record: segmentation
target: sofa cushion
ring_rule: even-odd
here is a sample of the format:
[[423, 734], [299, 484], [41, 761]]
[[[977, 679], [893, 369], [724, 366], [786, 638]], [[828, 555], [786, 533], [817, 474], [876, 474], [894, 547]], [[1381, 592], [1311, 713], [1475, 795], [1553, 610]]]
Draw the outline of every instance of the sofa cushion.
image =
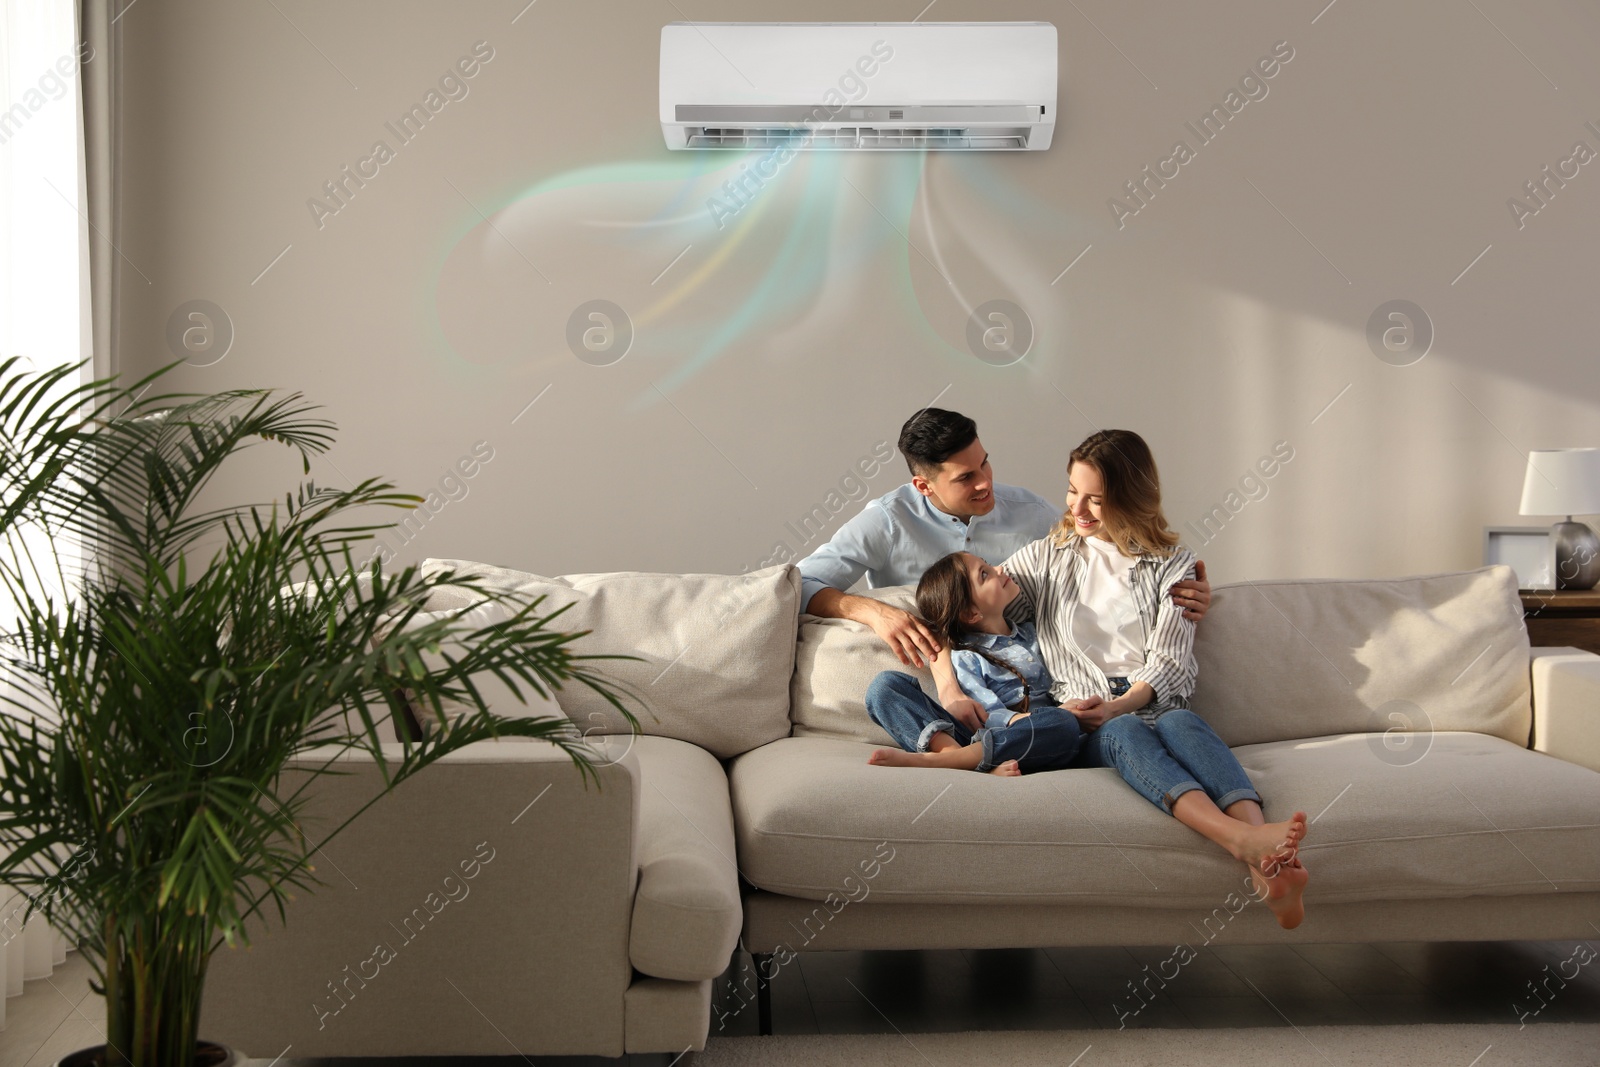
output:
[[1252, 745], [1236, 750], [1242, 764], [1280, 812], [1293, 800], [1314, 819], [1305, 853], [1320, 900], [1349, 901], [1586, 892], [1600, 890], [1600, 772], [1475, 732], [1444, 732], [1428, 735], [1402, 754], [1384, 745], [1383, 735], [1359, 734]]
[[1396, 579], [1260, 581], [1216, 587], [1209, 611], [1196, 628], [1195, 653], [1199, 667], [1198, 685], [1190, 703], [1231, 746], [1360, 731], [1475, 731], [1526, 746], [1530, 735], [1529, 644], [1513, 570], [1503, 565], [1465, 572]]
[[[547, 577], [466, 561], [427, 559], [421, 566], [431, 576], [447, 569], [475, 576], [490, 587], [522, 597], [545, 596], [542, 609], [568, 608], [553, 624], [565, 630], [592, 630], [571, 646], [576, 653], [635, 655], [639, 660], [599, 660], [586, 666], [622, 684], [632, 696], [624, 697], [642, 732], [689, 741], [724, 759], [790, 733], [788, 681], [793, 667], [800, 576], [792, 566], [778, 566], [742, 575], [618, 572]], [[600, 695], [581, 683], [568, 683], [557, 696], [563, 708], [586, 734], [630, 733], [626, 719]]]
[[[469, 679], [491, 711], [502, 718], [566, 718], [563, 710], [548, 691], [542, 694], [522, 679], [515, 679], [515, 687], [490, 670], [474, 672]], [[471, 605], [440, 610], [419, 611], [408, 620], [406, 628], [410, 630], [435, 622], [452, 619], [465, 631], [478, 630], [506, 621], [512, 613], [502, 602], [482, 601]], [[466, 636], [442, 642], [438, 652], [424, 651], [421, 655], [424, 665], [433, 671], [447, 668], [446, 656], [459, 660], [465, 653]], [[405, 694], [414, 720], [427, 737], [438, 725], [438, 711], [408, 689]], [[441, 700], [440, 709], [450, 724], [477, 712], [477, 707], [468, 700]], [[507, 737], [508, 741], [531, 741], [537, 739], [521, 737]]]
[[[800, 618], [790, 699], [793, 736], [829, 737], [892, 746], [896, 743], [867, 713], [863, 700], [869, 684], [881, 670], [898, 670], [917, 677], [924, 691], [937, 699], [937, 690], [930, 671], [903, 665], [887, 644], [865, 625], [841, 618], [823, 618], [804, 614]], [[857, 592], [909, 611], [915, 611], [914, 586], [891, 586]]]
[[[761, 889], [816, 900], [847, 893], [842, 881], [885, 844], [892, 855], [868, 887], [874, 902], [1108, 904], [1207, 909], [1244, 885], [1245, 867], [1132, 791], [1111, 769], [1073, 769], [1002, 778], [966, 771], [869, 766], [869, 745], [830, 738], [792, 736], [734, 760], [730, 775], [741, 869]], [[1509, 895], [1538, 891], [1593, 891], [1600, 887], [1600, 774], [1478, 733], [1439, 733], [1408, 763], [1398, 764], [1377, 734], [1247, 746], [1236, 753], [1264, 797], [1268, 820], [1282, 820], [1299, 808], [1315, 819], [1302, 854], [1312, 879], [1310, 902]]]
[[[1500, 565], [1467, 572], [1382, 580], [1306, 580], [1250, 582], [1216, 587], [1210, 609], [1196, 629], [1195, 652], [1199, 667], [1198, 688], [1190, 703], [1232, 746], [1357, 731], [1473, 730], [1526, 745], [1531, 724], [1527, 638], [1513, 570]], [[868, 627], [850, 621], [801, 616], [791, 700], [794, 736], [818, 736], [892, 745], [892, 741], [866, 714], [863, 694], [880, 670], [899, 670], [917, 677], [926, 694], [937, 696], [930, 671], [906, 667]], [[913, 587], [897, 585], [862, 593], [913, 611]], [[1406, 739], [1391, 732], [1391, 744], [1402, 746]]]
[[639, 877], [630, 930], [630, 959], [636, 970], [653, 977], [692, 982], [714, 978], [726, 969], [743, 921], [727, 778], [719, 762], [704, 750], [682, 741], [646, 735], [626, 738], [610, 738], [607, 748], [614, 757], [621, 748], [630, 748], [640, 770], [641, 787], [637, 847]]

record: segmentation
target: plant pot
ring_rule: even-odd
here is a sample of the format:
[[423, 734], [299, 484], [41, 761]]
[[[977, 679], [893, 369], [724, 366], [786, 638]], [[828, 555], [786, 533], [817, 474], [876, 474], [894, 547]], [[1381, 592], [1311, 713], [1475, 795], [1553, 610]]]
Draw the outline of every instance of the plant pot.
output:
[[[202, 1040], [197, 1042], [195, 1055], [191, 1062], [194, 1067], [236, 1067], [243, 1062], [244, 1058], [228, 1047], [217, 1043]], [[54, 1067], [105, 1067], [105, 1045], [97, 1045], [74, 1052], [56, 1061]]]

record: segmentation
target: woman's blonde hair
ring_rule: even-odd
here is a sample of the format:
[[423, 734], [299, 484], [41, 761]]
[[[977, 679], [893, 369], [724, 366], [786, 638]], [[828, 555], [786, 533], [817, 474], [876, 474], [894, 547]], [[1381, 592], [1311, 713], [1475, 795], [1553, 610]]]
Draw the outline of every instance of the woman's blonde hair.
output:
[[[1153, 456], [1146, 442], [1134, 431], [1113, 429], [1094, 432], [1072, 451], [1069, 458], [1069, 474], [1073, 464], [1084, 463], [1098, 471], [1103, 481], [1102, 521], [1111, 540], [1126, 555], [1152, 554], [1164, 557], [1170, 555], [1180, 536], [1168, 527], [1161, 505], [1159, 478]], [[1066, 512], [1049, 533], [1052, 543], [1062, 547], [1078, 534], [1070, 512]]]

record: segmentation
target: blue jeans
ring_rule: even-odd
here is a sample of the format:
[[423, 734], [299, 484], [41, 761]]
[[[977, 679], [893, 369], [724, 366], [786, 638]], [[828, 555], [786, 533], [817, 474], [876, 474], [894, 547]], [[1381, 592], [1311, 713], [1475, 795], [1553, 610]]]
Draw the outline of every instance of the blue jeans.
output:
[[[1088, 735], [1074, 765], [1080, 767], [1112, 767], [1141, 795], [1170, 814], [1177, 797], [1193, 790], [1202, 790], [1223, 810], [1240, 800], [1262, 800], [1231, 750], [1203, 719], [1189, 709], [1175, 709], [1162, 713], [1152, 724], [1131, 713], [1115, 717]], [[1113, 695], [1120, 695], [1130, 687], [1125, 678], [1111, 679]]]
[[934, 732], [947, 732], [963, 746], [979, 741], [983, 747], [983, 757], [977, 769], [985, 772], [1009, 760], [1016, 760], [1023, 773], [1068, 767], [1078, 752], [1083, 737], [1076, 716], [1056, 706], [1041, 706], [1031, 709], [1028, 716], [1009, 726], [981, 729], [976, 735], [923, 692], [915, 677], [898, 671], [881, 671], [874, 679], [865, 696], [869, 715], [892, 736], [903, 749], [914, 752], [927, 752]]

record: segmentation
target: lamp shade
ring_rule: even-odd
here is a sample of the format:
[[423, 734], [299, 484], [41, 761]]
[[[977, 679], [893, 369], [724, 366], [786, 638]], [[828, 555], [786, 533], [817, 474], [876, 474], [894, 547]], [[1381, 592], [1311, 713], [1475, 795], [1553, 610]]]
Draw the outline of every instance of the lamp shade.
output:
[[1523, 515], [1581, 515], [1600, 514], [1600, 447], [1530, 451], [1519, 513]]

